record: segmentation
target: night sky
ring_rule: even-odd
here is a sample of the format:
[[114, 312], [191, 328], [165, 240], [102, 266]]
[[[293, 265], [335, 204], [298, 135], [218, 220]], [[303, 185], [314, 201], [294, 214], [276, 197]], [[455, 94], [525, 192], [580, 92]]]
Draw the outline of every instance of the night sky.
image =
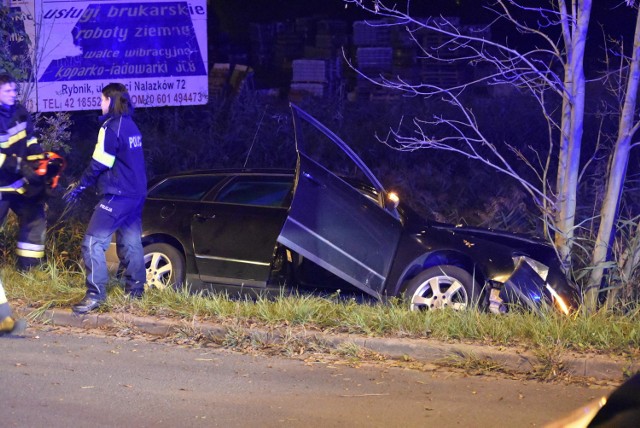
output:
[[[220, 30], [236, 40], [248, 39], [248, 24], [252, 22], [263, 22], [289, 20], [298, 17], [321, 16], [334, 19], [341, 19], [349, 21], [374, 18], [371, 14], [365, 13], [352, 5], [345, 6], [345, 2], [341, 0], [325, 0], [314, 2], [307, 0], [235, 0], [213, 2], [216, 23]], [[489, 2], [478, 0], [422, 0], [411, 2], [413, 16], [450, 15], [460, 16], [463, 23], [472, 24], [486, 22], [494, 16], [481, 6]], [[591, 25], [592, 30], [598, 33], [600, 24], [604, 25], [616, 35], [622, 33], [627, 37], [631, 37], [634, 27], [634, 19], [635, 15], [623, 0], [596, 0], [593, 6]], [[401, 0], [395, 4], [407, 4]]]
[[[364, 12], [353, 5], [347, 5], [341, 0], [324, 0], [316, 2], [310, 2], [306, 0], [235, 0], [215, 2], [213, 6], [220, 30], [238, 38], [243, 38], [247, 32], [247, 24], [253, 22], [264, 22], [290, 20], [298, 17], [319, 16], [350, 21], [373, 18], [371, 14]], [[441, 14], [461, 16], [465, 21], [474, 21], [484, 15], [484, 11], [478, 7], [479, 0], [430, 0], [426, 1], [414, 2], [412, 8], [416, 14], [424, 16]]]

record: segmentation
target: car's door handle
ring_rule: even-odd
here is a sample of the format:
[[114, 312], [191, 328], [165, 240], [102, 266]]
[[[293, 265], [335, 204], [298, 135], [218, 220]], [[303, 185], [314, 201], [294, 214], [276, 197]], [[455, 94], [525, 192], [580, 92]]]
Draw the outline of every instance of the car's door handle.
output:
[[217, 216], [214, 214], [207, 215], [198, 213], [194, 215], [195, 218], [202, 221], [202, 220], [213, 219]]

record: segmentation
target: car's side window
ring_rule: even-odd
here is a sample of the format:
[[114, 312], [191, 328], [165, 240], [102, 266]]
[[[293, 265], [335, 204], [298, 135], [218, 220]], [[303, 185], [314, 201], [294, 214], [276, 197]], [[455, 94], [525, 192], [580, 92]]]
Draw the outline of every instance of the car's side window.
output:
[[274, 207], [281, 207], [286, 206], [293, 184], [293, 177], [289, 177], [257, 178], [248, 176], [249, 177], [240, 177], [232, 182], [221, 190], [215, 198], [215, 202]]
[[151, 189], [148, 195], [149, 198], [164, 199], [191, 200], [199, 200], [226, 176], [220, 175], [195, 175], [193, 176], [188, 176], [174, 177], [166, 180], [160, 183]]

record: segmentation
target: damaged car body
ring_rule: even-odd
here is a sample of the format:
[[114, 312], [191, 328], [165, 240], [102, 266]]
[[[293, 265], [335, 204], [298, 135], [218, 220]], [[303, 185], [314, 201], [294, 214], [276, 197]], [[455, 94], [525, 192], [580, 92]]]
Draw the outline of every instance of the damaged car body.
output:
[[[387, 191], [360, 158], [338, 136], [297, 106], [291, 104], [298, 162], [294, 171], [249, 169], [186, 172], [155, 180], [151, 183], [143, 215], [143, 237], [148, 285], [159, 287], [188, 285], [192, 288], [219, 289], [252, 293], [304, 286], [322, 290], [328, 277], [336, 278], [379, 300], [402, 296], [413, 311], [451, 308], [459, 310], [476, 307], [501, 314], [516, 304], [536, 311], [548, 304], [567, 314], [579, 305], [579, 293], [564, 275], [553, 247], [540, 239], [496, 230], [450, 225], [426, 219], [398, 200], [397, 195]], [[326, 150], [339, 150], [352, 165], [334, 172], [323, 160]], [[112, 247], [107, 257], [112, 266], [118, 264]]]

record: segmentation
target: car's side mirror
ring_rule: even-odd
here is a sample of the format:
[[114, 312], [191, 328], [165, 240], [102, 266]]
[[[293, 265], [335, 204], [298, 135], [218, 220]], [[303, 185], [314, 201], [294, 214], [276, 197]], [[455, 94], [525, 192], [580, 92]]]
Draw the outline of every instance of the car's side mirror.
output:
[[394, 192], [390, 192], [386, 194], [385, 201], [385, 208], [389, 210], [394, 210], [398, 207], [399, 203], [399, 196]]

